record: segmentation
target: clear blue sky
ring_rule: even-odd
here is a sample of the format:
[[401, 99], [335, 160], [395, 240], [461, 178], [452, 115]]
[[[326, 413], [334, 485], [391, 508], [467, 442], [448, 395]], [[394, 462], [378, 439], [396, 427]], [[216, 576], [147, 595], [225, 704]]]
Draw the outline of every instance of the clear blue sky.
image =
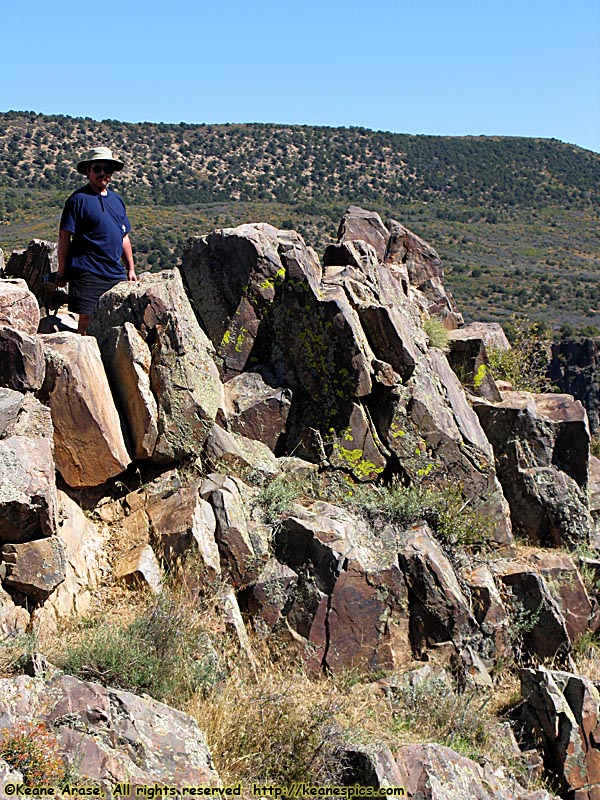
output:
[[365, 127], [396, 132], [451, 135], [486, 134], [552, 137], [600, 152], [600, 0], [378, 0], [194, 0], [107, 0], [101, 3], [37, 0], [8, 0], [2, 11], [3, 36], [0, 51], [0, 108], [125, 121], [200, 122], [264, 122]]

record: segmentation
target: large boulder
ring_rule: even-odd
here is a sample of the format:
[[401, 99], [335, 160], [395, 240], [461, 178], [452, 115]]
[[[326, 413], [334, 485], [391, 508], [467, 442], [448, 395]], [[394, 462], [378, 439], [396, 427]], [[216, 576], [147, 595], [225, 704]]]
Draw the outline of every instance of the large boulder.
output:
[[564, 620], [566, 629], [571, 643], [575, 643], [588, 629], [594, 609], [581, 575], [572, 558], [569, 554], [558, 551], [539, 551], [529, 554], [528, 561], [543, 579], [549, 592], [557, 603]]
[[132, 796], [136, 788], [158, 783], [175, 787], [216, 786], [221, 783], [212, 763], [205, 736], [194, 719], [147, 696], [143, 698], [128, 692], [107, 688], [50, 670], [48, 678], [23, 676], [0, 679], [0, 700], [5, 731], [30, 729], [34, 742], [37, 730], [55, 738], [54, 754], [63, 758], [73, 785], [99, 785], [111, 797], [116, 783], [130, 784]]
[[57, 501], [53, 447], [53, 429], [50, 411], [31, 395], [24, 395], [9, 389], [0, 389], [0, 542], [19, 543], [51, 535], [57, 531]]
[[33, 336], [37, 332], [40, 320], [40, 310], [34, 294], [29, 289], [26, 282], [22, 279], [5, 279], [0, 281], [0, 325], [15, 329]]
[[213, 358], [214, 350], [198, 323], [185, 293], [179, 273], [176, 269], [153, 274], [144, 273], [138, 282], [122, 282], [102, 296], [97, 313], [92, 320], [89, 330], [97, 338], [110, 381], [121, 404], [136, 452], [160, 463], [167, 463], [199, 454], [215, 419], [221, 395], [220, 379]]
[[290, 582], [289, 575], [278, 573], [284, 581], [285, 592], [281, 596], [282, 608], [289, 625], [299, 634], [307, 638], [315, 649], [311, 666], [339, 673], [349, 668], [371, 671], [392, 670], [411, 662], [412, 652], [409, 637], [409, 620], [407, 587], [398, 563], [396, 535], [391, 528], [376, 537], [368, 524], [338, 507], [321, 501], [295, 506], [292, 512], [282, 520], [275, 531], [274, 548], [277, 559], [298, 574], [297, 583]]
[[58, 264], [57, 243], [34, 239], [29, 244], [27, 248], [13, 252], [6, 265], [6, 274], [11, 277], [23, 279], [36, 298], [40, 306], [45, 305], [48, 282], [48, 278], [58, 270]]
[[486, 434], [493, 446], [498, 476], [509, 504], [513, 527], [538, 544], [576, 546], [580, 543], [587, 542], [591, 528], [587, 491], [589, 471], [589, 445], [590, 437], [586, 414], [582, 404], [568, 395], [548, 394], [532, 394], [520, 391], [502, 392], [502, 401], [497, 403], [477, 402], [475, 408]]
[[89, 611], [92, 603], [92, 592], [107, 580], [110, 571], [107, 550], [107, 537], [105, 532], [97, 526], [67, 494], [59, 490], [58, 495], [59, 524], [57, 533], [63, 549], [65, 563], [64, 568], [64, 580], [58, 584], [40, 608], [36, 609], [32, 615], [33, 629], [40, 632], [57, 629], [61, 622], [75, 615], [81, 615]]
[[213, 425], [205, 444], [204, 456], [211, 469], [229, 471], [244, 477], [251, 477], [259, 482], [267, 478], [272, 478], [280, 474], [280, 468], [276, 458], [268, 446], [261, 441], [227, 431], [217, 425]]
[[422, 800], [553, 800], [553, 796], [545, 790], [529, 790], [519, 784], [503, 769], [494, 769], [488, 764], [483, 766], [446, 746], [434, 743], [405, 745], [400, 748], [396, 757], [396, 766], [404, 777], [403, 784], [408, 796]]
[[133, 453], [136, 459], [148, 458], [152, 456], [158, 437], [158, 409], [155, 397], [152, 392], [150, 375], [151, 367], [151, 351], [143, 338], [131, 322], [125, 322], [118, 334], [111, 364], [111, 373], [116, 385], [117, 395], [127, 420]]
[[3, 581], [6, 588], [24, 595], [35, 603], [42, 602], [66, 579], [66, 568], [65, 545], [57, 535], [46, 538], [18, 544], [5, 544], [2, 548], [1, 553], [2, 559], [6, 567], [6, 576]]
[[406, 580], [411, 611], [411, 639], [414, 649], [421, 654], [429, 647], [446, 642], [452, 642], [458, 650], [466, 643], [480, 636], [479, 626], [471, 610], [470, 604], [460, 585], [451, 563], [435, 540], [427, 525], [421, 524], [401, 533], [400, 540], [399, 563]]
[[50, 406], [54, 428], [54, 441], [56, 465], [65, 481], [72, 487], [95, 486], [123, 472], [131, 461], [123, 436], [119, 417], [104, 370], [97, 342], [91, 337], [70, 333], [58, 333], [42, 336], [47, 368], [41, 395]]
[[216, 522], [215, 536], [226, 572], [236, 589], [242, 589], [254, 583], [269, 557], [268, 544], [268, 531], [249, 518], [249, 507], [246, 486], [240, 481], [216, 473], [208, 476], [200, 488], [200, 495], [212, 505]]
[[545, 767], [555, 777], [562, 797], [574, 797], [578, 800], [593, 800], [600, 791], [600, 749], [598, 745], [598, 733], [600, 721], [600, 694], [594, 682], [587, 678], [566, 672], [551, 671], [541, 667], [536, 669], [525, 669], [521, 671], [521, 691], [524, 702], [521, 708], [521, 717], [531, 734], [543, 746]]
[[492, 566], [492, 570], [503, 587], [504, 603], [511, 617], [511, 629], [515, 647], [524, 649], [526, 653], [542, 659], [555, 659], [556, 663], [566, 664], [571, 645], [567, 625], [558, 600], [551, 592], [543, 574], [527, 562], [516, 560], [496, 561]]
[[166, 496], [156, 500], [147, 506], [147, 513], [151, 524], [153, 537], [159, 551], [169, 565], [173, 568], [177, 565], [177, 561], [193, 555], [197, 561], [196, 568], [201, 569], [211, 578], [216, 578], [221, 574], [219, 553], [215, 537], [216, 527], [215, 516], [210, 503], [199, 495], [199, 483], [193, 482], [188, 486], [182, 487]]
[[41, 388], [45, 374], [45, 362], [42, 344], [39, 338], [18, 330], [4, 326], [0, 326], [0, 385], [19, 391], [36, 391]]
[[379, 261], [383, 261], [386, 254], [390, 232], [388, 228], [383, 224], [379, 214], [361, 208], [357, 206], [350, 206], [346, 211], [340, 223], [338, 230], [338, 242], [343, 243], [359, 240], [372, 247]]
[[222, 401], [218, 416], [224, 428], [248, 438], [262, 442], [275, 452], [280, 435], [285, 431], [285, 426], [291, 403], [291, 392], [287, 389], [270, 386], [258, 372], [245, 372], [233, 377], [224, 384]]
[[253, 365], [263, 365], [279, 385], [291, 390], [294, 398], [287, 421], [287, 435], [280, 449], [289, 452], [295, 448], [298, 455], [311, 450], [311, 428], [317, 428], [324, 433], [331, 427], [346, 427], [350, 410], [349, 399], [366, 395], [371, 390], [370, 365], [372, 355], [356, 314], [341, 288], [321, 286], [321, 269], [316, 256], [296, 233], [278, 230], [269, 225], [258, 224], [229, 229], [191, 240], [183, 257], [182, 270], [195, 306], [224, 363], [224, 376], [230, 378]]
[[181, 268], [186, 285], [218, 354], [223, 360], [223, 373], [226, 379], [244, 370], [254, 345], [261, 321], [287, 277], [286, 267], [282, 262], [282, 249], [288, 248], [291, 258], [297, 262], [297, 278], [302, 281], [309, 275], [314, 286], [318, 285], [321, 269], [316, 254], [308, 249], [297, 233], [280, 231], [267, 224], [254, 224], [215, 232], [206, 237], [198, 237], [191, 239], [183, 256]]

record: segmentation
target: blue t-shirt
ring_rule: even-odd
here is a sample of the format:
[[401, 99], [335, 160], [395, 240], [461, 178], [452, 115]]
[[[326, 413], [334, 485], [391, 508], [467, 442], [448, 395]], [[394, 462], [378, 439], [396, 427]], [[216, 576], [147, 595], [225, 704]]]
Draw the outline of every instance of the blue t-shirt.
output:
[[67, 267], [74, 267], [86, 270], [105, 277], [122, 279], [126, 277], [124, 268], [121, 262], [123, 238], [131, 229], [123, 200], [114, 192], [109, 189], [105, 196], [97, 193], [87, 184], [73, 193], [67, 200], [61, 217], [60, 228], [73, 233], [68, 254]]

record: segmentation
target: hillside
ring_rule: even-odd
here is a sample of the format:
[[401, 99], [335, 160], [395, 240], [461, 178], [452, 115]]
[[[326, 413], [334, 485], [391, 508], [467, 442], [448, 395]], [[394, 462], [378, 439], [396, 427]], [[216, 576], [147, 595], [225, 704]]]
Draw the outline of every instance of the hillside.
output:
[[0, 113], [0, 246], [7, 252], [34, 237], [54, 237], [64, 196], [80, 181], [73, 165], [92, 143], [112, 145], [129, 165], [124, 175], [115, 177], [115, 186], [128, 201], [135, 232], [136, 257], [141, 268], [169, 267], [177, 262], [189, 235], [257, 219], [299, 230], [320, 249], [334, 237], [336, 221], [348, 203], [358, 203], [402, 221], [434, 244], [445, 263], [446, 279], [467, 319], [503, 320], [518, 311], [554, 324], [600, 325], [598, 202], [600, 195], [600, 155], [553, 140], [497, 137], [441, 137], [395, 134], [356, 128], [324, 128], [257, 124], [241, 125], [137, 124], [41, 115], [30, 112]]

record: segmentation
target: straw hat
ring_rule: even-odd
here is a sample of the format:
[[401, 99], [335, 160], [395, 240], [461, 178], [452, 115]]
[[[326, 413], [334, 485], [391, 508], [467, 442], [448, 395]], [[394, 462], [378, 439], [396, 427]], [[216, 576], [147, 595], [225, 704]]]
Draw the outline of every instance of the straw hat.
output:
[[123, 169], [124, 163], [114, 158], [111, 150], [106, 147], [100, 146], [94, 148], [87, 153], [85, 158], [77, 164], [77, 171], [83, 175], [87, 175], [90, 164], [95, 161], [111, 162], [115, 171], [120, 171]]

